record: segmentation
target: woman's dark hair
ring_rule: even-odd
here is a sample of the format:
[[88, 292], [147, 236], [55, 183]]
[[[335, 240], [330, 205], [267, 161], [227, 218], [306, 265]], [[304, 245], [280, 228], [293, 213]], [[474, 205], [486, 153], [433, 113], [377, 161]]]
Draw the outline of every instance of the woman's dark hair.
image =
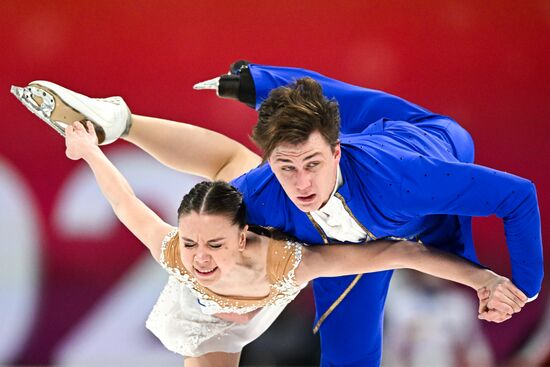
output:
[[223, 215], [230, 219], [234, 225], [237, 224], [242, 229], [246, 224], [246, 210], [242, 195], [237, 189], [228, 183], [223, 181], [204, 181], [195, 185], [183, 198], [178, 210], [178, 220], [184, 215], [194, 212], [198, 214], [208, 214]]

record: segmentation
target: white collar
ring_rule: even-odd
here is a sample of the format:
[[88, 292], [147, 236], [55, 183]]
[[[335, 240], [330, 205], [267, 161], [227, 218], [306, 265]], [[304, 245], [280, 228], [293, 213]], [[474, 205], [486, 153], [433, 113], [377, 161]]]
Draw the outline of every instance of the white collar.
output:
[[327, 201], [322, 207], [317, 210], [318, 211], [324, 212], [325, 214], [329, 214], [325, 211], [329, 210], [330, 206], [329, 203], [335, 196], [336, 191], [343, 185], [343, 179], [339, 165], [338, 164], [337, 171], [337, 176], [335, 186], [331, 194], [331, 195]]

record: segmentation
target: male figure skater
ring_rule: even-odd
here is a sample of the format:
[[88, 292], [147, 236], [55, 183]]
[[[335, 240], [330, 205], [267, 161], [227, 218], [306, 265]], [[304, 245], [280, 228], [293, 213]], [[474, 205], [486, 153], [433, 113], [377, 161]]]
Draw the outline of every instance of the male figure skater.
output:
[[[253, 83], [253, 103], [259, 110], [259, 120], [252, 137], [262, 149], [266, 163], [254, 168], [261, 161], [253, 153], [234, 141], [200, 128], [122, 113], [126, 105], [78, 98], [68, 101], [75, 93], [53, 88], [71, 106], [104, 130], [106, 142], [114, 140], [126, 131], [125, 139], [139, 146], [169, 166], [214, 179], [235, 179], [232, 183], [243, 192], [247, 206], [249, 223], [276, 227], [308, 243], [361, 242], [383, 237], [412, 238], [477, 262], [471, 232], [471, 217], [495, 214], [503, 218], [512, 265], [513, 281], [527, 296], [514, 294], [504, 286], [480, 295], [480, 318], [500, 322], [520, 311], [528, 297], [534, 298], [539, 292], [543, 274], [539, 211], [533, 183], [522, 178], [473, 164], [473, 143], [468, 133], [450, 118], [436, 114], [397, 97], [382, 92], [349, 85], [307, 70], [250, 64], [241, 69]], [[318, 279], [313, 283], [317, 313], [315, 330], [319, 330], [322, 350], [322, 366], [376, 366], [380, 364], [383, 309], [391, 271], [347, 277]]]
[[[495, 214], [503, 218], [512, 265], [513, 281], [533, 300], [539, 292], [543, 274], [542, 247], [540, 233], [540, 220], [535, 190], [532, 183], [518, 177], [473, 164], [474, 150], [472, 138], [458, 123], [446, 116], [439, 115], [391, 95], [346, 84], [303, 69], [274, 67], [250, 64], [232, 71], [234, 75], [242, 74], [239, 88], [233, 88], [233, 94], [242, 101], [259, 109], [259, 119], [252, 136], [264, 153], [264, 157], [269, 163], [237, 179], [234, 184], [241, 189], [251, 204], [250, 219], [257, 223], [274, 225], [301, 238], [314, 239], [311, 228], [316, 228], [325, 241], [357, 241], [388, 236], [414, 238], [477, 262], [471, 231], [471, 217]], [[389, 272], [364, 276], [353, 286], [358, 277], [344, 281], [325, 279], [314, 282], [318, 326], [323, 323], [320, 329], [324, 365], [376, 365], [384, 301], [390, 277]], [[327, 126], [337, 125], [337, 117], [331, 115], [330, 102], [323, 103], [315, 97], [311, 83], [299, 81], [290, 88], [280, 88], [304, 77], [311, 77], [323, 87], [324, 95], [338, 102], [342, 134], [339, 138], [313, 122], [327, 120]], [[481, 312], [487, 305], [482, 303], [480, 318], [500, 322], [505, 316], [494, 311]], [[326, 162], [338, 164], [336, 169], [318, 174]], [[278, 202], [282, 211], [264, 210]], [[306, 213], [307, 217], [295, 214], [295, 207]], [[281, 200], [281, 188], [287, 194], [286, 200]], [[495, 306], [491, 298], [488, 307]], [[318, 156], [330, 157], [325, 161]], [[350, 355], [360, 356], [354, 360]]]

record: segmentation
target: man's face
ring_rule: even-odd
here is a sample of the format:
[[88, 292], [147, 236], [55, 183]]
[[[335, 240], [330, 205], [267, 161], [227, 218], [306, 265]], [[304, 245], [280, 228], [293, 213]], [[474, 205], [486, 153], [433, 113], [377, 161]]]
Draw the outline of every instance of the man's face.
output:
[[341, 154], [339, 143], [333, 150], [320, 133], [316, 131], [309, 136], [308, 140], [301, 144], [294, 144], [282, 143], [276, 147], [269, 157], [268, 162], [287, 195], [298, 208], [305, 212], [315, 211], [321, 207], [328, 201], [336, 183], [337, 170]]

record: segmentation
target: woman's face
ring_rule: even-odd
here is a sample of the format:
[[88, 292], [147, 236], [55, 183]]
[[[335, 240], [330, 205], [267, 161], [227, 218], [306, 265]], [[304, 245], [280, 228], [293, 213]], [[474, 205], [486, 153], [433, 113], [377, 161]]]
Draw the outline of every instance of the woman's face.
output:
[[216, 284], [225, 275], [229, 274], [241, 257], [241, 252], [245, 249], [246, 239], [246, 227], [241, 229], [224, 215], [216, 215], [191, 213], [181, 216], [179, 222], [180, 247], [181, 259], [185, 267], [197, 280], [202, 285], [207, 286]]

